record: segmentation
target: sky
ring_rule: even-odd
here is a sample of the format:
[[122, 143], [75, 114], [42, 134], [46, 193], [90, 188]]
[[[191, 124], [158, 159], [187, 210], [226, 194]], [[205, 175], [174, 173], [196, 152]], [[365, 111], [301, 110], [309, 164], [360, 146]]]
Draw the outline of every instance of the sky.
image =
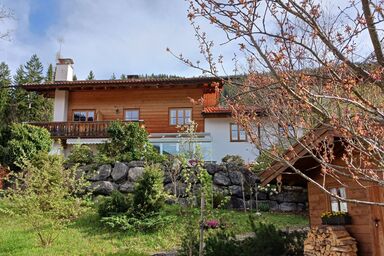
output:
[[[46, 69], [50, 63], [55, 64], [56, 60], [56, 53], [61, 49], [61, 57], [73, 58], [75, 72], [79, 80], [85, 79], [91, 69], [94, 73], [97, 79], [109, 79], [113, 72], [118, 77], [122, 74], [166, 74], [190, 77], [201, 75], [201, 71], [196, 70], [182, 63], [165, 50], [168, 46], [176, 55], [181, 53], [192, 60], [202, 60], [199, 50], [194, 31], [187, 18], [188, 3], [183, 0], [0, 0], [0, 4], [12, 10], [16, 18], [0, 23], [0, 33], [7, 29], [11, 30], [10, 41], [0, 41], [0, 61], [6, 62], [14, 73], [18, 66], [25, 63], [33, 54], [37, 54]], [[218, 42], [224, 41], [223, 34], [210, 26], [207, 26], [210, 38]], [[233, 45], [217, 48], [216, 56], [222, 54], [230, 59], [233, 55]], [[228, 65], [226, 72], [231, 73], [232, 67]]]

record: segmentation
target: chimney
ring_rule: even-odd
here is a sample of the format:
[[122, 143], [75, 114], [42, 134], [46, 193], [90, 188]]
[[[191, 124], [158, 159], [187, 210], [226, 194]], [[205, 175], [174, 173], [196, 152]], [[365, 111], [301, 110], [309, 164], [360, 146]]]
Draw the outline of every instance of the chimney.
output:
[[74, 64], [73, 60], [69, 58], [60, 58], [59, 60], [58, 58], [58, 63], [56, 65], [55, 77], [55, 81], [73, 81], [73, 69], [72, 64]]

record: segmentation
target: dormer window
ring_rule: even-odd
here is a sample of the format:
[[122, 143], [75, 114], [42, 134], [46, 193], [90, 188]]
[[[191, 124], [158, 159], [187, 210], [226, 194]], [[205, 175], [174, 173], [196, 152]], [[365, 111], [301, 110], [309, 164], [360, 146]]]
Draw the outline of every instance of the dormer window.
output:
[[95, 111], [93, 110], [75, 110], [77, 111], [73, 111], [73, 121], [78, 122], [83, 122], [88, 121], [90, 122], [95, 121]]

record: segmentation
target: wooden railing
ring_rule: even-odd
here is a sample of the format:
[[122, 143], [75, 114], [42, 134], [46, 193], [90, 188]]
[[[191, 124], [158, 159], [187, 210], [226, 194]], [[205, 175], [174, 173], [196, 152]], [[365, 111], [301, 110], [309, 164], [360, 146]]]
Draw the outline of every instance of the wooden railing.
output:
[[[50, 132], [52, 137], [61, 139], [66, 138], [107, 138], [108, 136], [107, 130], [110, 125], [113, 121], [94, 121], [92, 122], [30, 122], [29, 124], [45, 128]], [[144, 123], [141, 119], [140, 121], [121, 121], [124, 122], [133, 122]]]

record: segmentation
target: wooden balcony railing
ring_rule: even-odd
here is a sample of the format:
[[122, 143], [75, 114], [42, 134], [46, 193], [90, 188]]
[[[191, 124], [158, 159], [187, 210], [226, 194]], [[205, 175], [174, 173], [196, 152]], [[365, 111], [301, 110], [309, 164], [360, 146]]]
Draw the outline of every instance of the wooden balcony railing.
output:
[[[108, 138], [107, 128], [111, 125], [112, 121], [94, 121], [92, 122], [30, 122], [29, 124], [45, 128], [51, 133], [52, 138], [58, 138], [62, 139], [73, 138]], [[137, 122], [141, 124], [144, 122], [141, 120], [139, 121], [121, 121], [124, 122]]]

